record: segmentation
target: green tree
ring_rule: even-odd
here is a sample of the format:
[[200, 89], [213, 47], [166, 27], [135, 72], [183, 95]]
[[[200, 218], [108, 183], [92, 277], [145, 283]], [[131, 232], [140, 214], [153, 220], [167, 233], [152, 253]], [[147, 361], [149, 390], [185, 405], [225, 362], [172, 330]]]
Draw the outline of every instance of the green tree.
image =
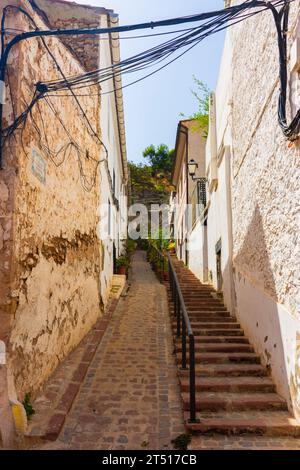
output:
[[169, 180], [169, 175], [161, 171], [158, 173], [154, 172], [152, 166], [143, 164], [136, 164], [132, 162], [129, 162], [132, 198], [134, 202], [146, 199], [155, 200], [159, 200], [162, 202], [167, 202], [169, 195], [173, 188]]
[[166, 175], [170, 175], [173, 165], [175, 150], [169, 150], [168, 146], [164, 144], [160, 144], [160, 145], [156, 147], [153, 145], [148, 146], [143, 153], [143, 157], [147, 159], [151, 167], [154, 174], [157, 174], [161, 172]]

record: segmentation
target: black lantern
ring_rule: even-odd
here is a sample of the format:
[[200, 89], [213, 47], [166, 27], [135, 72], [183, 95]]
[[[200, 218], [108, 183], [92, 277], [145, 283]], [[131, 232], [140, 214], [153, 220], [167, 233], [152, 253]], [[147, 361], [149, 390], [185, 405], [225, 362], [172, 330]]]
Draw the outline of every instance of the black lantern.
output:
[[194, 179], [198, 165], [194, 160], [195, 159], [191, 159], [188, 164], [188, 171], [190, 176]]

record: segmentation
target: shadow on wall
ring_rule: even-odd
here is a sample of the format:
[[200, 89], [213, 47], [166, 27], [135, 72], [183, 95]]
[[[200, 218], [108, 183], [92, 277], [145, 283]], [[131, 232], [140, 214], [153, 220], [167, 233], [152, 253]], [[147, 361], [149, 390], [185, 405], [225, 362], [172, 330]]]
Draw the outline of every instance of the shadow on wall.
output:
[[278, 297], [276, 291], [276, 286], [266, 242], [262, 217], [258, 206], [256, 206], [249, 226], [241, 248], [233, 260], [233, 275], [234, 293], [237, 316], [246, 334], [255, 348], [256, 352], [260, 354], [263, 363], [269, 370], [276, 384], [278, 393], [285, 398], [291, 411], [299, 418], [300, 414], [299, 391], [300, 372], [297, 366], [300, 356], [300, 349], [297, 345], [297, 328], [300, 332], [300, 322], [295, 320], [284, 307], [278, 304]]

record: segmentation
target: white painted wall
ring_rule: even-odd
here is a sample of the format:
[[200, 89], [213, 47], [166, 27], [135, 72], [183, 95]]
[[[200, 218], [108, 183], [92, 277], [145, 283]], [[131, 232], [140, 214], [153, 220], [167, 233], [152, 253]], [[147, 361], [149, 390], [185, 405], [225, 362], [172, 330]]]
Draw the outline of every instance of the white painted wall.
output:
[[[224, 302], [230, 312], [234, 313], [232, 265], [232, 228], [231, 189], [232, 141], [230, 124], [232, 92], [231, 82], [232, 46], [229, 31], [227, 33], [220, 68], [218, 84], [215, 95], [216, 105], [216, 126], [217, 130], [216, 134], [217, 158], [217, 184], [212, 186], [209, 184], [210, 190], [208, 196], [209, 206], [207, 224], [208, 254], [208, 279], [217, 289], [216, 244], [221, 240], [222, 247], [221, 252], [221, 265], [223, 280], [223, 286]], [[207, 140], [206, 157], [206, 173], [210, 184], [211, 181], [211, 167], [212, 149], [210, 148], [211, 142], [211, 136], [210, 133]]]
[[288, 310], [268, 296], [248, 279], [240, 274], [235, 272], [234, 278], [237, 301], [237, 316], [243, 328], [254, 346], [257, 353], [261, 356], [263, 364], [269, 368], [276, 383], [278, 393], [287, 400], [289, 408], [295, 413], [296, 417], [300, 420], [299, 408], [300, 408], [300, 375], [295, 373], [300, 367], [300, 321], [292, 315]]
[[[108, 151], [108, 156], [107, 165], [104, 161], [100, 166], [101, 182], [101, 204], [100, 213], [104, 216], [100, 222], [100, 233], [104, 233], [108, 222], [108, 200], [110, 203], [111, 216], [110, 214], [111, 228], [109, 236], [105, 238], [101, 237], [103, 259], [102, 260], [102, 270], [100, 276], [100, 285], [102, 301], [106, 304], [111, 286], [113, 273], [113, 243], [115, 243], [117, 257], [121, 255], [124, 250], [123, 240], [127, 238], [127, 200], [122, 163], [115, 94], [110, 92], [114, 89], [114, 83], [112, 79], [102, 84], [101, 111], [101, 129], [102, 133], [101, 137]], [[110, 66], [112, 62], [110, 46], [105, 34], [100, 40], [101, 47], [100, 54], [100, 67], [103, 68]], [[112, 188], [112, 182], [115, 173], [115, 196], [119, 202], [119, 211], [114, 204]], [[102, 27], [107, 27], [107, 17], [102, 15]], [[102, 157], [105, 158], [104, 151]]]
[[[209, 195], [210, 203], [208, 219], [208, 257], [214, 285], [216, 277], [215, 244], [222, 237], [222, 268], [224, 280], [224, 299], [230, 311], [235, 314], [265, 365], [269, 367], [279, 393], [286, 399], [290, 409], [299, 420], [300, 416], [300, 304], [299, 267], [300, 263], [299, 248], [299, 145], [289, 150], [277, 122], [278, 82], [278, 60], [277, 39], [272, 15], [265, 13], [254, 19], [249, 20], [233, 28], [227, 33], [216, 96], [217, 116], [218, 184]], [[300, 1], [292, 3], [288, 38], [291, 45], [299, 30]], [[210, 176], [210, 150], [207, 148], [206, 175]], [[295, 88], [295, 82], [300, 78], [291, 74], [291, 85]], [[224, 147], [227, 151], [220, 161]], [[241, 3], [237, 0], [233, 4]]]
[[207, 240], [207, 228], [202, 222], [200, 218], [199, 218], [190, 234], [189, 239], [189, 268], [201, 282], [206, 283], [208, 280], [208, 263]]
[[230, 150], [227, 146], [224, 150], [223, 156], [218, 165], [218, 186], [216, 190], [211, 192], [209, 196], [210, 205], [208, 213], [207, 226], [208, 252], [208, 262], [209, 280], [217, 290], [217, 286], [216, 246], [220, 239], [222, 244], [221, 253], [221, 266], [223, 281], [223, 285], [224, 303], [232, 313], [234, 309], [232, 294], [233, 290], [232, 279], [232, 241], [231, 218], [231, 199], [230, 195], [231, 175], [230, 171], [231, 159], [231, 154]]

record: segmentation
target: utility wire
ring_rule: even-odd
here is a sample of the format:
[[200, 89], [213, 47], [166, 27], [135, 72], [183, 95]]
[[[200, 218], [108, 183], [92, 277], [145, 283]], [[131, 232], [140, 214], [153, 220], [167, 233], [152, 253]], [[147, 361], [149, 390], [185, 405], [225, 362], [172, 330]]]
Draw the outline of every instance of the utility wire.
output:
[[[34, 129], [38, 136], [38, 141], [40, 146], [56, 166], [60, 166], [66, 159], [66, 153], [69, 149], [69, 156], [73, 148], [76, 152], [83, 188], [87, 191], [91, 191], [95, 184], [97, 176], [97, 171], [99, 164], [106, 159], [98, 160], [100, 159], [94, 157], [86, 150], [81, 149], [78, 143], [72, 137], [66, 126], [63, 122], [54, 106], [47, 98], [44, 94], [40, 94], [35, 92], [30, 104], [27, 104], [27, 109], [14, 121], [13, 126], [14, 130], [21, 127], [21, 139], [23, 150], [27, 155], [23, 139], [23, 132], [29, 115]], [[48, 140], [44, 122], [39, 103], [42, 98], [53, 113], [55, 117], [59, 122], [69, 139], [68, 143], [62, 146], [56, 152], [51, 149]], [[90, 122], [87, 117], [86, 113], [74, 93], [70, 90], [83, 117], [90, 133], [100, 144], [104, 146], [106, 153], [106, 158], [108, 156], [106, 147], [92, 127]], [[82, 159], [86, 158], [94, 163], [95, 167], [91, 178], [88, 179], [83, 170], [83, 166]], [[42, 44], [53, 61], [56, 68], [65, 79], [65, 76], [51, 51], [45, 42], [45, 38], [41, 38]], [[46, 143], [43, 142], [42, 134], [33, 115], [33, 109], [36, 105], [42, 125], [44, 137]], [[30, 14], [25, 14], [34, 28], [38, 28]], [[15, 134], [10, 132], [4, 133], [5, 139]], [[7, 9], [5, 9], [2, 19], [2, 24], [4, 24]], [[63, 153], [63, 159], [57, 163], [57, 157]], [[22, 9], [13, 6], [11, 7], [23, 13]], [[4, 44], [4, 35], [1, 43]]]
[[[209, 36], [241, 22], [265, 11], [271, 11], [274, 18], [278, 39], [280, 74], [280, 91], [278, 109], [278, 117], [280, 126], [285, 136], [290, 140], [294, 140], [298, 137], [300, 130], [300, 109], [289, 126], [287, 122], [286, 112], [287, 90], [287, 44], [286, 35], [288, 27], [289, 5], [295, 0], [273, 0], [267, 1], [247, 0], [241, 4], [218, 11], [150, 23], [146, 23], [129, 27], [116, 27], [105, 30], [109, 33], [129, 31], [151, 27], [176, 25], [194, 21], [203, 21], [200, 26], [172, 31], [122, 38], [131, 39], [176, 34], [176, 37], [108, 67], [87, 72], [83, 74], [67, 77], [57, 62], [54, 55], [44, 40], [46, 36], [70, 35], [87, 33], [94, 34], [104, 34], [104, 29], [78, 30], [39, 31], [34, 21], [26, 11], [19, 7], [9, 6], [4, 8], [1, 23], [1, 57], [5, 53], [8, 47], [12, 47], [14, 41], [35, 37], [39, 37], [44, 47], [51, 58], [62, 78], [58, 80], [45, 81], [36, 83], [32, 99], [25, 110], [16, 118], [12, 124], [2, 131], [2, 137], [7, 138], [14, 134], [16, 129], [21, 128], [23, 132], [28, 115], [33, 116], [33, 108], [48, 97], [72, 97], [79, 109], [91, 136], [97, 140], [104, 148], [107, 156], [107, 148], [94, 130], [78, 98], [82, 96], [98, 96], [117, 91], [137, 83], [159, 72], [180, 58]], [[5, 15], [9, 8], [14, 8], [26, 15], [35, 30], [26, 32], [16, 36], [6, 47], [5, 42], [5, 28]], [[106, 92], [79, 94], [75, 92], [82, 89], [94, 87], [126, 74], [138, 73], [162, 62], [164, 63], [153, 71], [121, 87]], [[45, 146], [53, 159], [65, 151], [63, 145], [56, 153], [51, 150], [46, 142]], [[69, 134], [69, 143], [66, 148], [74, 147], [80, 155], [80, 150]], [[46, 101], [49, 107], [53, 110], [53, 104]], [[34, 126], [38, 133], [38, 126], [34, 120]], [[172, 58], [180, 49], [184, 50]], [[82, 163], [78, 156], [80, 168]], [[68, 94], [62, 94], [65, 90]]]

